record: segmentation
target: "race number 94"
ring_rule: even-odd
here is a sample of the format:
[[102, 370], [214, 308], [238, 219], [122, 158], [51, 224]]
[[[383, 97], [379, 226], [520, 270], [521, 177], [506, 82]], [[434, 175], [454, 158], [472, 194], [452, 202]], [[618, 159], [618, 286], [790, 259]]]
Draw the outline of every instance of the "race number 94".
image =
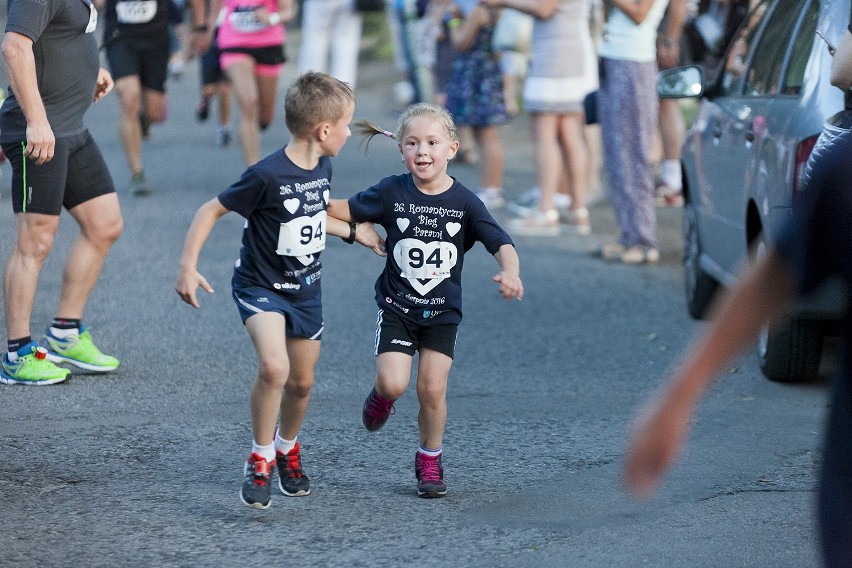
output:
[[327, 215], [325, 211], [321, 211], [312, 216], [301, 216], [280, 225], [277, 254], [287, 256], [300, 256], [313, 254], [319, 252], [325, 248], [326, 236], [325, 232]]

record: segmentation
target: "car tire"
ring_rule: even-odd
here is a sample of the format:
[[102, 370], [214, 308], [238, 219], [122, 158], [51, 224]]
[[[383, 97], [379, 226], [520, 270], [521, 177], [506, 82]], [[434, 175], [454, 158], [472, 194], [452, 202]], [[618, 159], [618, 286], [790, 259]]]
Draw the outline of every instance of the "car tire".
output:
[[701, 268], [700, 261], [702, 250], [698, 221], [697, 207], [690, 198], [684, 204], [683, 215], [684, 255], [683, 262], [685, 295], [689, 314], [696, 319], [704, 319], [719, 287], [718, 282]]
[[[823, 350], [824, 332], [819, 322], [795, 318], [785, 323], [771, 327], [765, 326], [761, 329], [758, 341], [758, 350], [760, 369], [769, 380], [782, 383], [810, 382], [817, 379]], [[766, 244], [762, 233], [754, 254], [758, 258], [766, 253]]]

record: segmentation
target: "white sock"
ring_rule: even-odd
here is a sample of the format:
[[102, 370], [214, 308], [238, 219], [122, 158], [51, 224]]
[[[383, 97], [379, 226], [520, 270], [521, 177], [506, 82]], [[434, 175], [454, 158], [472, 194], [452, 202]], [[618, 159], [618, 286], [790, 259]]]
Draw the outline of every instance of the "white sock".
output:
[[660, 174], [661, 180], [673, 189], [679, 190], [682, 189], [682, 182], [680, 164], [679, 160], [674, 160], [668, 159], [666, 160], [662, 160], [660, 166], [661, 169]]
[[275, 440], [274, 445], [275, 450], [282, 452], [284, 454], [286, 454], [295, 447], [296, 441], [296, 437], [292, 440], [285, 440], [279, 436], [278, 432], [276, 432]]
[[79, 328], [67, 329], [59, 329], [54, 327], [50, 327], [50, 334], [54, 337], [58, 339], [65, 339], [71, 336], [78, 336], [80, 332]]
[[253, 441], [252, 449], [252, 453], [256, 453], [262, 457], [267, 461], [274, 462], [276, 456], [275, 449], [275, 444], [264, 445], [260, 445], [255, 441]]
[[418, 451], [420, 453], [427, 456], [432, 457], [436, 457], [442, 454], [442, 447], [435, 450], [426, 448], [420, 444]]
[[554, 206], [561, 208], [566, 208], [570, 206], [572, 200], [570, 195], [562, 193], [556, 193], [553, 198]]

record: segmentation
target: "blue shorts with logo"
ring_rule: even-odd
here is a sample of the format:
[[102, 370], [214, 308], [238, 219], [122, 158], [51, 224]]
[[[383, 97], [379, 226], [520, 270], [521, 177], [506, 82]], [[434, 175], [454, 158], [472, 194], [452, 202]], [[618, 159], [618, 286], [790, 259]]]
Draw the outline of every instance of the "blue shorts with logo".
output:
[[324, 325], [322, 310], [321, 293], [312, 297], [291, 301], [279, 293], [262, 287], [248, 285], [242, 280], [234, 276], [232, 280], [232, 295], [244, 324], [249, 317], [259, 313], [273, 312], [282, 314], [286, 320], [285, 331], [286, 337], [320, 340]]

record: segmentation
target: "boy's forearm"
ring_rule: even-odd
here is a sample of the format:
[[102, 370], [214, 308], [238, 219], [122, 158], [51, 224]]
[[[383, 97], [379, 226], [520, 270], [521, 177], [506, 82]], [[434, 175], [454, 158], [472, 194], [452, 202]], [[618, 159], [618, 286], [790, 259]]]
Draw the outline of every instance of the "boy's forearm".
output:
[[186, 235], [179, 265], [182, 270], [196, 268], [200, 252], [215, 224], [221, 216], [228, 212], [219, 202], [217, 198], [213, 199], [200, 207], [194, 216]]
[[345, 239], [349, 239], [351, 230], [350, 225], [351, 221], [345, 220], [332, 216], [329, 211], [327, 218], [326, 231], [328, 235], [339, 237]]

